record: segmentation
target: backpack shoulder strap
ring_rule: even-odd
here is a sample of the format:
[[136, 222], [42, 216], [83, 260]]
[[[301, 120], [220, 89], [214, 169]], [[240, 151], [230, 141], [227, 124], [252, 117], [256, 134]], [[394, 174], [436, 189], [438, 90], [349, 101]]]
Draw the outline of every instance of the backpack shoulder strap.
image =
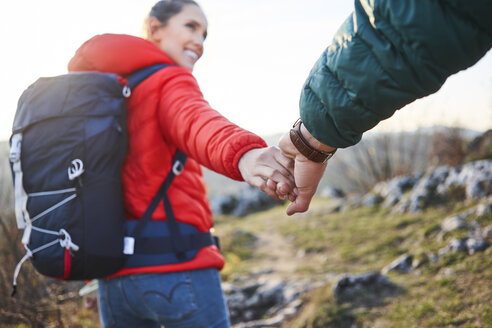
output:
[[163, 201], [166, 215], [175, 251], [181, 255], [183, 253], [181, 249], [180, 236], [178, 225], [175, 219], [173, 211], [167, 195], [167, 191], [175, 177], [181, 173], [187, 159], [187, 155], [178, 149], [172, 160], [172, 168], [158, 190], [142, 217], [138, 221], [137, 225], [129, 236], [125, 237], [124, 253], [130, 255], [134, 253], [134, 241], [140, 237], [146, 224], [150, 221], [152, 215], [161, 201]]
[[133, 90], [138, 84], [142, 82], [156, 72], [164, 68], [169, 66], [173, 66], [174, 65], [164, 64], [157, 64], [155, 65], [149, 66], [141, 69], [131, 74], [127, 79], [130, 89]]

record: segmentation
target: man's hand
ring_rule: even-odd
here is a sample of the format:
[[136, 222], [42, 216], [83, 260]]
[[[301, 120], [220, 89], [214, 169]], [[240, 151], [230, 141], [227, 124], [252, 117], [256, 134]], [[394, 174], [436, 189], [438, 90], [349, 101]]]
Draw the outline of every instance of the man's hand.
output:
[[257, 188], [263, 191], [273, 198], [283, 200], [287, 195], [291, 201], [295, 201], [295, 187], [293, 171], [294, 165], [294, 160], [286, 157], [282, 155], [278, 147], [270, 147], [266, 148], [256, 148], [244, 153], [240, 160], [238, 165], [242, 176], [245, 181], [252, 186]]
[[[297, 196], [293, 202], [287, 207], [286, 214], [288, 215], [292, 215], [296, 213], [304, 212], [308, 210], [311, 200], [315, 193], [319, 183], [325, 171], [327, 164], [325, 163], [318, 163], [308, 160], [305, 156], [300, 153], [291, 141], [289, 133], [285, 133], [279, 141], [279, 146], [283, 154], [287, 157], [294, 159], [294, 177], [296, 186]], [[321, 144], [302, 126], [301, 129], [304, 137], [312, 146], [324, 151], [333, 151], [335, 148]]]

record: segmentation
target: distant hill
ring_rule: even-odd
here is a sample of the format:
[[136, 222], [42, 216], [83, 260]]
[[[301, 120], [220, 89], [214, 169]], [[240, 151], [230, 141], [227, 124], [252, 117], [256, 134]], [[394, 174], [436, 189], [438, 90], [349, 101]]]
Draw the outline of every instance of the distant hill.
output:
[[[355, 146], [344, 149], [340, 149], [330, 161], [327, 169], [318, 189], [318, 194], [328, 187], [333, 187], [341, 189], [347, 192], [365, 192], [380, 179], [372, 175], [379, 173], [383, 174], [386, 169], [388, 176], [381, 180], [390, 178], [396, 175], [421, 172], [430, 164], [428, 155], [432, 145], [433, 136], [437, 133], [448, 133], [452, 128], [441, 126], [425, 128], [410, 132], [380, 133], [367, 133], [361, 142]], [[237, 192], [243, 184], [219, 175], [204, 168], [204, 176], [210, 196]], [[481, 134], [481, 132], [465, 129], [459, 129], [459, 134], [465, 141], [469, 141]], [[269, 145], [275, 145], [281, 136], [280, 134], [263, 137]]]

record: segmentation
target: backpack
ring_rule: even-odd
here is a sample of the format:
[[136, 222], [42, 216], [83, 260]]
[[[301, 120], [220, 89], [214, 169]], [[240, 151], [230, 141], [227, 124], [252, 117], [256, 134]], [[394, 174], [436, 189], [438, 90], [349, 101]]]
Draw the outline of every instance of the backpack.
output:
[[[158, 257], [157, 265], [163, 261], [178, 262], [189, 259], [199, 248], [217, 243], [209, 233], [186, 232], [189, 228], [177, 223], [169, 203], [166, 199], [166, 192], [173, 178], [180, 173], [187, 156], [178, 151], [173, 161], [173, 168], [140, 221], [126, 224], [122, 195], [121, 169], [126, 153], [127, 141], [126, 118], [126, 100], [131, 94], [131, 90], [146, 78], [168, 65], [155, 65], [141, 70], [124, 79], [114, 74], [94, 72], [77, 72], [49, 78], [40, 78], [21, 94], [14, 120], [12, 136], [10, 140], [10, 157], [15, 193], [15, 211], [18, 228], [24, 229], [22, 241], [27, 252], [15, 269], [13, 286], [15, 294], [17, 276], [23, 263], [29, 258], [37, 271], [52, 278], [66, 280], [86, 280], [108, 276], [123, 268], [129, 257], [136, 252], [150, 252]], [[169, 222], [160, 236], [148, 236], [144, 238], [148, 246], [134, 242], [147, 230], [154, 230], [155, 222], [149, 222], [154, 210], [163, 198]], [[146, 265], [148, 260], [142, 262], [137, 256], [134, 265]], [[182, 238], [180, 234], [192, 235], [192, 238]], [[169, 252], [174, 252], [173, 259], [168, 260]]]

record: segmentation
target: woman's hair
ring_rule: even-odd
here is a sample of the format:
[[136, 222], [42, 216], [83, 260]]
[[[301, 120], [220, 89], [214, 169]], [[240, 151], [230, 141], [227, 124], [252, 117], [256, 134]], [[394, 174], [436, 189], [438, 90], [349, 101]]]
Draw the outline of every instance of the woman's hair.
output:
[[149, 17], [154, 17], [158, 19], [163, 25], [166, 25], [170, 18], [177, 14], [181, 12], [181, 11], [185, 5], [192, 4], [198, 7], [200, 6], [194, 1], [192, 0], [161, 0], [156, 3], [152, 8], [149, 14]]
[[146, 18], [144, 22], [144, 28], [143, 30], [145, 38], [147, 35], [146, 26], [149, 18], [154, 17], [158, 19], [162, 24], [163, 26], [168, 23], [169, 19], [175, 15], [180, 13], [185, 5], [191, 4], [196, 6], [200, 8], [197, 2], [190, 0], [160, 0], [153, 6], [150, 12]]

